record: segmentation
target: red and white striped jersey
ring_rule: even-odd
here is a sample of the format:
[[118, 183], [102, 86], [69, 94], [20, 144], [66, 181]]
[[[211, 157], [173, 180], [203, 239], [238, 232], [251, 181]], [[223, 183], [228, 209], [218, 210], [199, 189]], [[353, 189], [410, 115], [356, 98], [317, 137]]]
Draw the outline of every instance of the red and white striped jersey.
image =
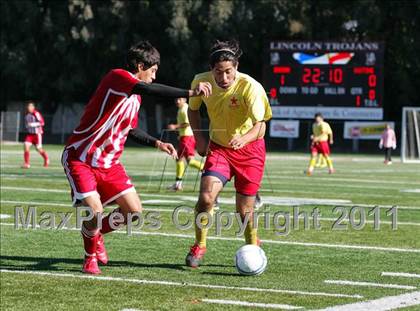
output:
[[67, 143], [66, 147], [69, 151], [69, 157], [86, 163], [93, 167], [109, 168], [113, 165], [119, 163], [119, 158], [123, 150], [128, 134], [130, 130], [137, 127], [138, 119], [138, 113], [141, 102], [141, 95], [131, 94], [133, 88], [139, 81], [134, 75], [127, 71], [122, 69], [113, 69], [102, 80], [86, 107], [82, 116], [79, 126], [74, 130]]
[[33, 134], [43, 134], [43, 126], [45, 125], [44, 120], [42, 116], [39, 111], [35, 110], [31, 113], [27, 113], [25, 116], [25, 126], [27, 130], [28, 133]]

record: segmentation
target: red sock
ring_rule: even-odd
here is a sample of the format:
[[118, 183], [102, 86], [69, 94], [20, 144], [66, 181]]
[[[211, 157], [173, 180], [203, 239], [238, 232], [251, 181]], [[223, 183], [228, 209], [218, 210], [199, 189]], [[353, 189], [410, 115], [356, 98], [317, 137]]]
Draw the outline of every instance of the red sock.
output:
[[40, 153], [44, 160], [44, 162], [47, 162], [48, 160], [48, 154], [44, 151], [40, 152]]
[[29, 165], [30, 161], [30, 152], [28, 151], [24, 151], [24, 163]]
[[[105, 234], [117, 230], [112, 228], [111, 229], [111, 225], [110, 216], [115, 213], [120, 212], [119, 209], [116, 209], [102, 219], [102, 223], [101, 230], [100, 229], [101, 234]], [[118, 222], [114, 222], [113, 227], [116, 228], [119, 224]]]
[[84, 244], [85, 255], [88, 256], [96, 256], [97, 242], [99, 235], [99, 230], [97, 229], [91, 230], [87, 229], [83, 224], [82, 226], [81, 233], [83, 238]]

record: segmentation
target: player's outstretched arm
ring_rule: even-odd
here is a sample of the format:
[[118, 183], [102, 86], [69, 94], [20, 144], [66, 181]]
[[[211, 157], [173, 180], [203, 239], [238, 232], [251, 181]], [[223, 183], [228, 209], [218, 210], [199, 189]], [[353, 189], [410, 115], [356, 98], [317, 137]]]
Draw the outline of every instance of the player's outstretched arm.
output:
[[163, 142], [154, 137], [150, 135], [146, 132], [140, 129], [136, 128], [131, 130], [130, 131], [128, 135], [131, 139], [138, 143], [142, 145], [148, 146], [155, 147], [164, 152], [165, 152], [171, 156], [172, 158], [177, 159], [178, 157], [177, 152], [173, 145], [172, 144]]
[[139, 82], [134, 87], [132, 91], [133, 94], [150, 95], [166, 97], [171, 97], [175, 98], [184, 97], [184, 98], [198, 96], [203, 96], [207, 97], [210, 96], [212, 91], [211, 84], [207, 82], [202, 82], [197, 85], [193, 90], [189, 90], [168, 86], [163, 84], [153, 83], [147, 84], [149, 83]]

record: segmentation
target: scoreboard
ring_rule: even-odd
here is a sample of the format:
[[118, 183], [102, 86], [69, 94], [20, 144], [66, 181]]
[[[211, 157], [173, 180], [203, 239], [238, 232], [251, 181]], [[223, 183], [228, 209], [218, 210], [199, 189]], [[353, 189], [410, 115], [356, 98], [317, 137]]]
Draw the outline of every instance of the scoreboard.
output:
[[264, 65], [264, 85], [269, 95], [274, 117], [283, 118], [312, 118], [315, 112], [320, 112], [330, 119], [377, 120], [381, 120], [383, 116], [383, 71], [384, 45], [380, 42], [334, 42], [294, 41], [270, 41], [266, 50]]

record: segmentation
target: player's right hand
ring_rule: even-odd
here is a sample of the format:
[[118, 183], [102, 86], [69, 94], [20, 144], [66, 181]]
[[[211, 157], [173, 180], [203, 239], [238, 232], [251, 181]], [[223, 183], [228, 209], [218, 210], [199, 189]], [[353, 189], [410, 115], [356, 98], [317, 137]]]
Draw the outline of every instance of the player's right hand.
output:
[[174, 159], [178, 159], [178, 155], [176, 150], [172, 144], [170, 143], [166, 143], [159, 141], [157, 141], [156, 145], [158, 149], [166, 153], [172, 157]]
[[212, 87], [210, 83], [208, 82], [200, 82], [195, 88], [193, 91], [193, 96], [200, 96], [209, 97], [212, 93]]

